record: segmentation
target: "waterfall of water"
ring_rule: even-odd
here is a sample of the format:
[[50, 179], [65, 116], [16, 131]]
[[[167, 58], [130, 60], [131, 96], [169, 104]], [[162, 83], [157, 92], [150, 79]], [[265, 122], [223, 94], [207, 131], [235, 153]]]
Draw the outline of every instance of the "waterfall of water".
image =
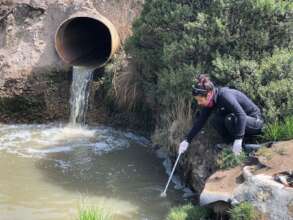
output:
[[76, 126], [77, 124], [81, 124], [81, 125], [85, 123], [85, 118], [88, 106], [89, 88], [89, 83], [92, 78], [92, 75], [93, 69], [86, 67], [74, 66], [73, 69], [73, 76], [71, 88], [70, 106], [71, 110], [70, 116], [70, 120], [69, 124], [72, 126]]

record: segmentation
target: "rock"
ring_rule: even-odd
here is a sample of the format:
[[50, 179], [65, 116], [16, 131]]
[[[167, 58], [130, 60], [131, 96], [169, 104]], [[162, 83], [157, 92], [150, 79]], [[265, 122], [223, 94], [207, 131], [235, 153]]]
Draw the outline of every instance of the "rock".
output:
[[[217, 154], [213, 151], [211, 145], [214, 145], [206, 134], [201, 133], [197, 137], [192, 143], [188, 151], [184, 156], [180, 162], [181, 167], [184, 168], [181, 173], [183, 178], [189, 187], [191, 187], [194, 192], [196, 196], [195, 197], [197, 201], [205, 184], [206, 179], [216, 170], [216, 164]], [[179, 141], [175, 142], [178, 143]]]
[[265, 166], [270, 168], [271, 169], [262, 170], [258, 171], [269, 175], [271, 175], [287, 171], [293, 170], [293, 162], [292, 158], [293, 152], [293, 145], [292, 147], [291, 141], [285, 141], [273, 145], [271, 148], [265, 148], [262, 150], [258, 151], [257, 156], [261, 164], [265, 165]]
[[205, 186], [203, 191], [200, 196], [200, 205], [205, 205], [219, 201], [223, 201], [229, 203], [233, 198], [234, 191], [236, 188], [238, 184], [237, 185], [237, 180], [242, 174], [241, 168], [240, 167], [236, 167], [234, 168], [229, 170], [223, 171], [218, 171], [208, 178], [208, 179]]
[[237, 167], [229, 170], [218, 171], [209, 177], [200, 196], [200, 205], [208, 205], [219, 202], [236, 203], [247, 201], [251, 202], [257, 209], [267, 217], [267, 219], [274, 220], [284, 219], [289, 220], [293, 219], [292, 211], [293, 209], [293, 188], [276, 181], [274, 175], [278, 173], [287, 171], [289, 175], [291, 174], [293, 157], [293, 140], [274, 144], [270, 150], [270, 158], [266, 159], [262, 158], [262, 153], [258, 154], [260, 163], [266, 166], [259, 169], [254, 166]]

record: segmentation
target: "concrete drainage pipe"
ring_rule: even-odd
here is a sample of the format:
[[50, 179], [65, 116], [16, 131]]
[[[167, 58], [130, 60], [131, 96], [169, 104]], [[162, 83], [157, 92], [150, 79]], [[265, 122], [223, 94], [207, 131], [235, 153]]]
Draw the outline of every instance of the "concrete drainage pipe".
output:
[[64, 62], [70, 65], [77, 66], [100, 67], [106, 64], [118, 48], [120, 43], [119, 37], [116, 29], [112, 23], [108, 19], [97, 13], [92, 13], [80, 12], [75, 14], [74, 14], [69, 18], [62, 22], [58, 28], [55, 37], [55, 46], [58, 54]]

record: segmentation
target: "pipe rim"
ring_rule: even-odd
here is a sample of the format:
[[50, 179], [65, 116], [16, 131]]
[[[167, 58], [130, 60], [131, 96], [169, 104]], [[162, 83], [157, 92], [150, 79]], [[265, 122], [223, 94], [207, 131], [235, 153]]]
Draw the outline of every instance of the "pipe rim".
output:
[[70, 23], [71, 22], [76, 19], [91, 19], [97, 22], [98, 22], [104, 26], [109, 34], [110, 38], [110, 52], [106, 58], [102, 63], [97, 63], [90, 65], [78, 65], [82, 66], [97, 67], [101, 67], [105, 65], [111, 58], [116, 50], [118, 49], [120, 42], [119, 36], [117, 31], [114, 25], [106, 18], [100, 15], [74, 15], [64, 20], [58, 27], [56, 32], [55, 33], [55, 48], [58, 55], [65, 63], [72, 65], [74, 65], [74, 62], [70, 61], [67, 56], [65, 50], [62, 46], [63, 35], [66, 28]]

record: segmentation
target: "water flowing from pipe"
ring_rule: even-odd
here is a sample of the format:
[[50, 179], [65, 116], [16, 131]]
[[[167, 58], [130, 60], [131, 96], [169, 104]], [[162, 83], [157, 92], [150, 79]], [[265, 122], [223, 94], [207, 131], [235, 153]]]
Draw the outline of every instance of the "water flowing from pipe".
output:
[[89, 88], [89, 82], [91, 82], [93, 69], [88, 67], [77, 66], [73, 66], [73, 73], [71, 89], [70, 106], [71, 111], [69, 125], [71, 126], [84, 125], [85, 123], [86, 114], [88, 107], [88, 101], [90, 89]]

